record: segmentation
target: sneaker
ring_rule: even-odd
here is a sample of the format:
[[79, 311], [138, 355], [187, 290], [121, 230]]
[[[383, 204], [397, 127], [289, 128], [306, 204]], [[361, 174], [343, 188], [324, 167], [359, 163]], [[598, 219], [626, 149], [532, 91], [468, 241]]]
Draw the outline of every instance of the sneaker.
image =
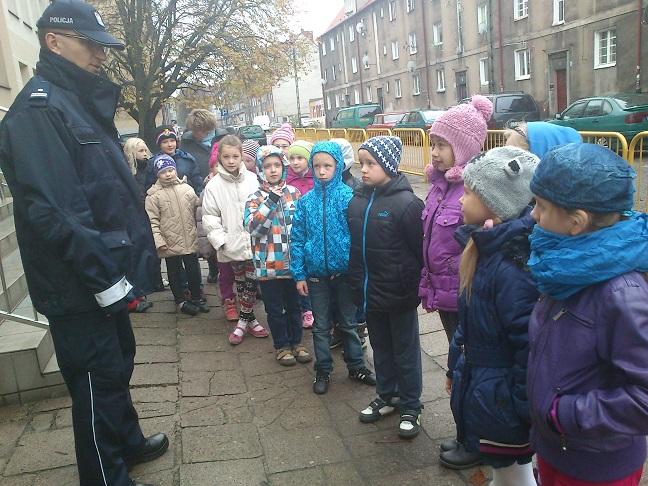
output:
[[302, 314], [302, 325], [303, 329], [312, 329], [314, 321], [314, 319], [312, 311], [307, 311]]
[[365, 367], [361, 367], [354, 370], [349, 370], [348, 377], [353, 380], [358, 381], [371, 386], [375, 386], [376, 382], [375, 378], [373, 374], [370, 370]]
[[368, 344], [367, 342], [367, 338], [365, 337], [360, 337], [361, 347], [363, 349], [367, 349]]
[[199, 312], [206, 313], [210, 312], [210, 308], [209, 307], [204, 299], [199, 300], [190, 302], [198, 309]]
[[362, 339], [368, 337], [368, 334], [366, 322], [362, 322], [357, 324], [357, 330], [358, 336]]
[[360, 422], [367, 423], [372, 423], [377, 421], [381, 418], [394, 412], [398, 407], [399, 399], [395, 397], [389, 400], [388, 402], [379, 397], [378, 397], [369, 404], [369, 406], [360, 412], [359, 417]]
[[179, 303], [177, 307], [179, 312], [192, 316], [194, 316], [198, 314], [198, 308], [195, 307], [191, 302], [187, 301], [182, 301], [184, 302]]
[[313, 382], [313, 389], [314, 393], [319, 394], [325, 394], [328, 390], [330, 379], [330, 374], [325, 372], [317, 371], [315, 379]]
[[169, 281], [167, 279], [163, 278], [162, 279], [162, 284], [164, 287], [168, 287], [169, 285]]
[[228, 341], [233, 345], [237, 345], [241, 343], [245, 335], [246, 331], [247, 322], [245, 321], [239, 320], [238, 324], [235, 326], [234, 330], [230, 333], [228, 337]]
[[399, 437], [406, 439], [413, 439], [420, 433], [420, 411], [410, 410], [401, 410], [399, 426], [398, 431]]
[[223, 303], [224, 311], [226, 320], [231, 321], [239, 321], [239, 314], [237, 308], [236, 299], [225, 299]]
[[[255, 319], [251, 321], [245, 321], [247, 324], [247, 332], [254, 337], [260, 338], [264, 338], [269, 336], [268, 331]], [[242, 320], [243, 319], [239, 319], [239, 326]]]

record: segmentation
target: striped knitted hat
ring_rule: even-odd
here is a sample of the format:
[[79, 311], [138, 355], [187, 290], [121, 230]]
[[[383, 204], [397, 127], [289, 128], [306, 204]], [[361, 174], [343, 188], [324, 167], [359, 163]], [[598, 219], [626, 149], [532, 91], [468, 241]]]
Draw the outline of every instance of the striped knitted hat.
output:
[[295, 137], [294, 132], [292, 127], [289, 123], [285, 123], [274, 132], [272, 134], [270, 138], [270, 144], [274, 144], [277, 139], [286, 140], [291, 145], [294, 141]]
[[383, 168], [389, 177], [396, 177], [398, 174], [398, 167], [400, 163], [402, 152], [402, 143], [400, 138], [392, 136], [378, 136], [369, 139], [360, 146], [359, 150], [367, 150], [372, 156]]
[[260, 146], [257, 140], [245, 140], [242, 143], [243, 156], [255, 161], [257, 156], [257, 152]]

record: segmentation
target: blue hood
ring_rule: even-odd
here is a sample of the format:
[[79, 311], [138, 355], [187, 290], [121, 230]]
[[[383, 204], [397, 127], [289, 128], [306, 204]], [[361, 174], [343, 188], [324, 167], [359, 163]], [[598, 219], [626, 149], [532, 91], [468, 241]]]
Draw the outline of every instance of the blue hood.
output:
[[[328, 141], [323, 141], [315, 144], [311, 152], [311, 156], [308, 162], [308, 167], [313, 171], [314, 189], [320, 189], [323, 187], [335, 186], [339, 184], [343, 184], [342, 175], [344, 168], [344, 159], [341, 150], [340, 145], [334, 142]], [[313, 158], [318, 153], [325, 153], [333, 157], [336, 163], [336, 170], [333, 178], [329, 181], [322, 183], [315, 175], [315, 171], [313, 167]]]
[[582, 143], [582, 139], [579, 133], [571, 127], [567, 127], [545, 122], [528, 122], [526, 126], [527, 130], [527, 139], [529, 143], [529, 151], [541, 158], [550, 150], [557, 146], [569, 143]]

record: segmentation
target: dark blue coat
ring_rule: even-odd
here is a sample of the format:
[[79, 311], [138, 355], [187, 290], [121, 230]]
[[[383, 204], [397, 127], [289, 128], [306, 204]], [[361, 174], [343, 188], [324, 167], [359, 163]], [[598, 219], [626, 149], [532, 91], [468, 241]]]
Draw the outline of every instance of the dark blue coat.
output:
[[19, 247], [32, 302], [38, 311], [48, 316], [60, 316], [95, 310], [120, 299], [125, 287], [123, 276], [136, 288], [136, 293], [149, 293], [153, 286], [153, 272], [157, 261], [149, 222], [141, 202], [140, 191], [121, 150], [113, 120], [120, 93], [120, 88], [104, 78], [85, 71], [52, 52], [42, 50], [36, 74], [20, 92], [0, 126], [0, 163], [14, 199], [14, 218]]
[[[194, 157], [190, 154], [182, 150], [177, 149], [175, 154], [172, 156], [176, 163], [176, 168], [177, 176], [181, 179], [186, 176], [187, 182], [194, 190], [197, 195], [200, 195], [203, 189], [203, 177], [201, 176], [200, 169]], [[147, 168], [146, 191], [157, 181], [157, 175], [154, 168], [155, 157], [161, 153], [158, 153], [150, 159]]]
[[[449, 366], [453, 379], [451, 406], [458, 427], [459, 437], [469, 451], [480, 450], [480, 439], [511, 445], [520, 445], [529, 443], [529, 412], [526, 390], [526, 372], [529, 349], [528, 328], [529, 319], [539, 295], [529, 272], [524, 269], [529, 253], [528, 236], [535, 222], [529, 215], [497, 225], [491, 230], [472, 230], [472, 236], [480, 254], [473, 280], [470, 300], [463, 292], [459, 300], [459, 327], [450, 345]], [[470, 228], [464, 225], [457, 230], [457, 239], [464, 245], [468, 240]]]

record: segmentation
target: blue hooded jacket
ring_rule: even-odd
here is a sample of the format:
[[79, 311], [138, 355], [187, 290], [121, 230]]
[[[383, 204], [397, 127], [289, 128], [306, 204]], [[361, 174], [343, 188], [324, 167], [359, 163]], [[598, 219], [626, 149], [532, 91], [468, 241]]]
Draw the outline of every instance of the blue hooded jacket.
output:
[[333, 142], [318, 142], [312, 149], [308, 167], [313, 170], [313, 158], [318, 152], [329, 154], [336, 161], [336, 170], [331, 181], [323, 182], [314, 177], [314, 188], [297, 202], [291, 235], [291, 270], [295, 281], [302, 281], [310, 277], [323, 277], [347, 273], [348, 269], [350, 248], [350, 233], [347, 220], [347, 211], [353, 192], [342, 180], [344, 161], [339, 145]]
[[550, 150], [557, 146], [569, 143], [582, 143], [582, 139], [579, 133], [575, 129], [546, 122], [529, 122], [526, 124], [527, 138], [529, 145], [529, 151], [541, 158]]

